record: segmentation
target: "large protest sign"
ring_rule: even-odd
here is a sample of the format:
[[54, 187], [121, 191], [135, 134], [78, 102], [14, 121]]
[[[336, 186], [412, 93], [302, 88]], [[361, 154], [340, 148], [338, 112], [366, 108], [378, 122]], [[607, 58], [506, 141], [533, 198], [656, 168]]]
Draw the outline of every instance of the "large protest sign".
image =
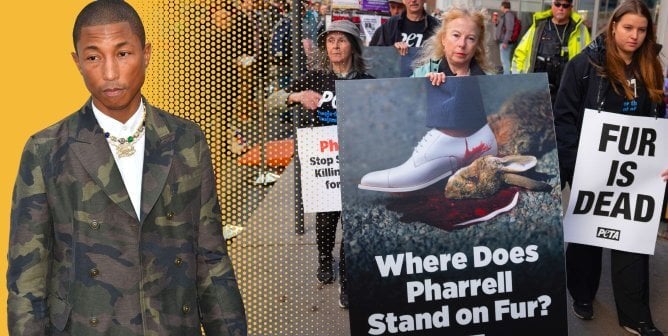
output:
[[339, 173], [339, 149], [337, 131], [337, 126], [327, 126], [304, 128], [297, 128], [298, 149], [301, 165], [301, 193], [305, 213], [336, 211], [341, 211], [341, 203]]
[[630, 116], [587, 109], [584, 114], [575, 170], [568, 208], [564, 218], [564, 232], [566, 241], [646, 254], [653, 254], [664, 198], [665, 186], [658, 175], [666, 166], [666, 159], [668, 152], [668, 120], [654, 118]]
[[[444, 85], [435, 88], [424, 78], [410, 78], [337, 82], [343, 225], [349, 290], [351, 334], [356, 335], [404, 334], [409, 335], [528, 335], [540, 330], [541, 335], [567, 335], [566, 301], [558, 162], [547, 82], [544, 74], [462, 77], [449, 77]], [[472, 191], [482, 193], [480, 197], [445, 196], [445, 188], [449, 181], [462, 177], [473, 168], [446, 177], [424, 188], [401, 192], [386, 192], [361, 189], [362, 178], [369, 173], [400, 165], [415, 153], [422, 153], [427, 142], [421, 140], [425, 134], [435, 132], [426, 127], [426, 111], [442, 103], [444, 92], [465, 81], [478, 86], [482, 96], [463, 91], [459, 95], [465, 104], [479, 100], [493, 135], [485, 142], [496, 141], [497, 153], [474, 162], [485, 162], [499, 169], [491, 174], [472, 174]], [[472, 139], [459, 142], [464, 156], [481, 149], [488, 152], [491, 147]], [[520, 175], [542, 187], [531, 190], [507, 182]], [[507, 166], [528, 164], [511, 174], [503, 167], [516, 159], [520, 160]], [[485, 192], [478, 186], [496, 186]]]
[[393, 46], [373, 46], [365, 48], [364, 55], [368, 60], [369, 69], [368, 73], [376, 78], [390, 78], [409, 77], [412, 73], [411, 65], [420, 49], [418, 48], [409, 48], [408, 54], [402, 57]]

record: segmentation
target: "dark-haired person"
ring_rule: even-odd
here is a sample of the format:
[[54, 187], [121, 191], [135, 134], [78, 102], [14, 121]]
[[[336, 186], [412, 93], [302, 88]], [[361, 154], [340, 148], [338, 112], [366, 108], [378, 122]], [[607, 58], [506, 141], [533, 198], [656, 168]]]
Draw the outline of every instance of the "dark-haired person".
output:
[[[270, 98], [269, 105], [279, 110], [289, 105], [299, 104], [314, 114], [312, 122], [314, 126], [337, 125], [335, 80], [346, 80], [369, 79], [374, 78], [366, 73], [367, 66], [362, 54], [363, 50], [358, 27], [349, 20], [339, 20], [331, 23], [322, 34], [317, 37], [318, 50], [314, 69], [308, 72], [302, 77], [292, 82], [286, 89], [275, 92]], [[316, 277], [319, 282], [325, 284], [333, 283], [335, 279], [333, 264], [333, 253], [337, 226], [341, 211], [321, 212], [316, 214], [316, 239], [318, 251], [318, 266]], [[341, 289], [339, 304], [342, 308], [348, 308], [348, 300], [346, 283], [344, 250], [342, 242], [340, 251], [339, 274], [340, 289]], [[326, 101], [322, 99], [323, 95], [335, 97]]]
[[202, 325], [207, 335], [246, 335], [246, 319], [241, 297], [222, 235], [221, 217], [210, 153], [204, 137], [197, 125], [171, 115], [149, 104], [140, 93], [151, 54], [151, 45], [145, 42], [144, 28], [136, 11], [124, 1], [100, 0], [88, 4], [78, 15], [73, 30], [74, 50], [72, 56], [91, 96], [81, 109], [31, 137], [24, 148], [12, 201], [7, 278], [9, 335], [198, 335]]
[[591, 38], [582, 18], [573, 8], [573, 0], [553, 0], [551, 8], [547, 10], [534, 13], [532, 24], [515, 48], [512, 60], [511, 73], [524, 73], [547, 72], [552, 104], [558, 89], [565, 64], [579, 53], [589, 43]]
[[[663, 79], [652, 16], [642, 0], [625, 0], [613, 12], [604, 32], [579, 55], [569, 62], [564, 71], [562, 85], [557, 95], [554, 106], [555, 122], [562, 183], [572, 183], [584, 110], [588, 108], [629, 115], [651, 117], [662, 117]], [[649, 255], [611, 250], [611, 274], [619, 324], [633, 334], [656, 336], [664, 335], [653, 325], [649, 300]], [[600, 281], [602, 248], [579, 244], [569, 243], [566, 251], [567, 287], [573, 299], [573, 310], [577, 317], [587, 320], [594, 318], [593, 303]], [[668, 171], [663, 171], [661, 175], [657, 174], [657, 183], [667, 179]]]
[[438, 28], [440, 24], [438, 19], [428, 14], [424, 8], [425, 0], [403, 0], [406, 9], [399, 15], [393, 16], [376, 30], [370, 42], [370, 46], [394, 46], [401, 56], [407, 55], [409, 47], [421, 47], [435, 32]]

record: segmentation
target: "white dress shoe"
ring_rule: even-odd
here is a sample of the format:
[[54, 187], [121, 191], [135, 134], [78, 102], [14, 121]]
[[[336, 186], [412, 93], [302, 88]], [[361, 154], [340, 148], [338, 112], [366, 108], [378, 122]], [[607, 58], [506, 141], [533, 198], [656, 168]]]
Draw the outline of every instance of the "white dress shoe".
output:
[[408, 192], [423, 189], [451, 175], [460, 168], [469, 164], [477, 158], [488, 154], [497, 155], [497, 145], [495, 137], [489, 126], [486, 125], [470, 136], [458, 138], [447, 135], [437, 129], [430, 130], [415, 148], [410, 158], [400, 166], [388, 169], [368, 173], [362, 177], [361, 181], [357, 186], [361, 189], [388, 192]]

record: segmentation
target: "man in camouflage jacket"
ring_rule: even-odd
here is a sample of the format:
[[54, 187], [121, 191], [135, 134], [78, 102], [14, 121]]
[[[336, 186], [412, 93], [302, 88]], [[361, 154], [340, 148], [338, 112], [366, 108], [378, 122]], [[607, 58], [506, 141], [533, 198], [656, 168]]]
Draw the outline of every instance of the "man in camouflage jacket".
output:
[[[137, 27], [116, 17], [100, 23], [97, 15], [94, 27], [75, 28], [75, 45], [79, 42], [76, 29], [82, 30], [81, 39], [91, 40], [97, 56], [81, 50], [83, 41], [73, 56], [93, 97], [80, 110], [30, 138], [24, 150], [14, 191], [11, 220], [8, 273], [7, 271], [9, 335], [198, 335], [202, 325], [207, 335], [246, 335], [246, 322], [244, 308], [222, 233], [220, 210], [209, 150], [204, 137], [198, 126], [149, 105], [139, 92], [150, 54], [150, 44], [142, 44], [139, 65], [128, 65], [135, 52], [127, 42], [117, 43], [114, 38], [127, 38]], [[140, 205], [135, 209], [112, 149], [93, 111], [94, 107], [115, 118], [124, 110], [139, 113], [142, 100], [145, 107], [144, 149]], [[98, 0], [99, 6], [119, 13], [118, 4], [132, 8], [120, 1]], [[106, 95], [99, 91], [95, 81], [101, 77], [106, 89], [113, 87], [116, 91]], [[95, 67], [82, 62], [104, 63], [106, 73], [100, 76], [95, 74]]]

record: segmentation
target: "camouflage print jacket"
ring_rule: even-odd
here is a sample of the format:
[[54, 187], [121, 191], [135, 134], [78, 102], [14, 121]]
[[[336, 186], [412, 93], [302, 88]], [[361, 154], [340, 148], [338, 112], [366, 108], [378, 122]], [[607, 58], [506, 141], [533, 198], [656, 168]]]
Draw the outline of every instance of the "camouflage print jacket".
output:
[[107, 142], [95, 118], [89, 101], [83, 108], [56, 124], [31, 137], [24, 150], [13, 196], [7, 278], [8, 296], [8, 320], [10, 335], [185, 335], [190, 336], [200, 334], [200, 322], [208, 336], [246, 334], [246, 322], [243, 304], [222, 234], [221, 219], [209, 149], [199, 127], [147, 104], [145, 153], [141, 201], [141, 217], [137, 217]]

